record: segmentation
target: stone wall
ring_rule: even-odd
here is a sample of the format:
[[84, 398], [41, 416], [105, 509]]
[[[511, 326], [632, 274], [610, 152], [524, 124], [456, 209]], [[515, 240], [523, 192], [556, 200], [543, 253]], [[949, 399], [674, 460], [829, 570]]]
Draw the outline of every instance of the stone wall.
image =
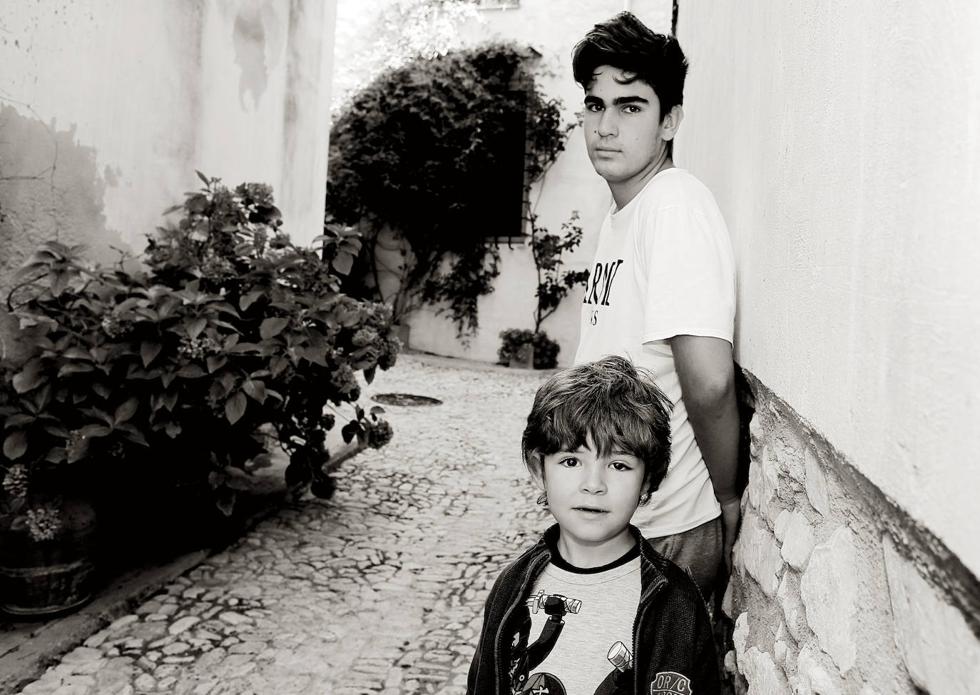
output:
[[738, 692], [770, 695], [775, 693], [884, 695], [923, 692], [952, 695], [974, 693], [980, 680], [980, 582], [949, 549], [864, 477], [806, 421], [750, 373], [745, 374], [755, 398], [755, 415], [751, 423], [748, 485], [743, 498], [743, 523], [735, 551], [735, 572], [722, 608], [734, 621], [734, 649], [725, 656], [726, 669], [735, 674]]

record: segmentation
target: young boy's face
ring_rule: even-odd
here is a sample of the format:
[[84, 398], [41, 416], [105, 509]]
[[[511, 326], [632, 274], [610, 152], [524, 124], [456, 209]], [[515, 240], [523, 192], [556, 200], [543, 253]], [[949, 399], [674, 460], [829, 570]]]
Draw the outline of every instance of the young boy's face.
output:
[[600, 66], [596, 71], [592, 82], [585, 91], [584, 131], [588, 153], [596, 172], [612, 186], [627, 186], [632, 182], [645, 182], [647, 175], [653, 173], [664, 160], [666, 148], [665, 141], [673, 138], [675, 131], [675, 114], [661, 121], [660, 100], [651, 86], [640, 80], [624, 83], [634, 75], [611, 66]]
[[560, 527], [559, 550], [565, 560], [579, 567], [596, 567], [613, 561], [632, 548], [634, 541], [627, 528], [644, 490], [644, 463], [637, 457], [621, 452], [599, 457], [590, 438], [585, 447], [573, 452], [559, 452], [542, 457], [541, 469], [534, 477], [547, 494], [549, 508]]

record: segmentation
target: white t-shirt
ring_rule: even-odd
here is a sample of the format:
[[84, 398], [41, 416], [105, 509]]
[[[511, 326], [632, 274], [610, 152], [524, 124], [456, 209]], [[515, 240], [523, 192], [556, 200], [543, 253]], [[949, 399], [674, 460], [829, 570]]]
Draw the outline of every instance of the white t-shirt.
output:
[[599, 232], [598, 245], [582, 307], [580, 336], [575, 364], [592, 361], [607, 355], [621, 355], [652, 371], [658, 385], [673, 403], [671, 460], [667, 475], [648, 503], [638, 508], [632, 522], [648, 537], [659, 537], [689, 530], [720, 515], [720, 508], [685, 408], [668, 339], [678, 335], [709, 336], [733, 342], [736, 288], [734, 255], [725, 222], [710, 191], [689, 172], [674, 167], [658, 172], [622, 210], [610, 209]]
[[528, 679], [521, 689], [521, 693], [562, 692], [553, 686], [559, 682], [567, 695], [593, 695], [604, 680], [615, 677], [615, 661], [625, 668], [632, 668], [632, 632], [641, 593], [640, 560], [638, 555], [624, 564], [604, 571], [588, 573], [575, 572], [550, 564], [535, 581], [531, 594], [526, 602], [531, 612], [532, 625], [529, 642], [534, 643], [543, 632], [548, 619], [543, 606], [547, 597], [560, 595], [570, 610], [562, 617], [564, 624], [543, 662], [529, 669]]

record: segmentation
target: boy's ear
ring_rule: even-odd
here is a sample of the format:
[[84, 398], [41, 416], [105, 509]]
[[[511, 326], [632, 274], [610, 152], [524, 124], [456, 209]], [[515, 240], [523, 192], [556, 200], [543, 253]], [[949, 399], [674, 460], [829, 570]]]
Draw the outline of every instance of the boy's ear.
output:
[[543, 458], [539, 452], [530, 452], [527, 462], [527, 467], [534, 482], [539, 489], [544, 490], [545, 487], [544, 482]]
[[675, 105], [664, 117], [660, 126], [662, 140], [671, 140], [675, 137], [683, 118], [683, 108], [679, 105]]

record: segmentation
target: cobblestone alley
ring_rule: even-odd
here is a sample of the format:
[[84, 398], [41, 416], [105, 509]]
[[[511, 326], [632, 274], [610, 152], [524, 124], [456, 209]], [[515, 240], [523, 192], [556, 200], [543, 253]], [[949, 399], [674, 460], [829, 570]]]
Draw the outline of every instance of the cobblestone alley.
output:
[[397, 392], [431, 396], [444, 402], [433, 406], [385, 406], [396, 436], [384, 450], [364, 452], [341, 466], [335, 498], [328, 502], [308, 498], [277, 511], [234, 545], [190, 571], [70, 653], [22, 691], [23, 695], [246, 694], [462, 693], [481, 618], [484, 595], [505, 561], [547, 524], [520, 459], [519, 433], [542, 373], [481, 366], [415, 355], [402, 355], [395, 369], [380, 374], [367, 393]]

